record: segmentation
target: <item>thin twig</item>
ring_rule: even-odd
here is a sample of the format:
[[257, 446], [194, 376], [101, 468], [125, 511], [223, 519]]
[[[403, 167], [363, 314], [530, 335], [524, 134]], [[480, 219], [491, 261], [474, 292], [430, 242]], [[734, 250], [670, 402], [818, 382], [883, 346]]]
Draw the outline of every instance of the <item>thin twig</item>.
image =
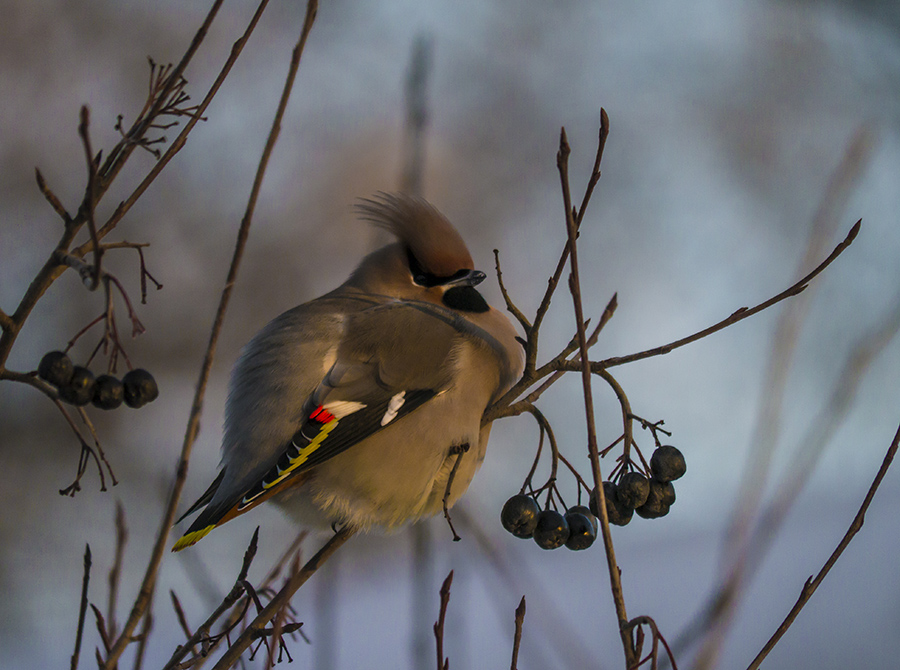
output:
[[92, 561], [90, 546], [86, 544], [84, 559], [84, 569], [81, 596], [75, 646], [71, 659], [70, 670], [77, 670], [79, 660], [88, 603], [88, 589], [91, 565]]
[[39, 189], [53, 209], [60, 217], [67, 226], [71, 223], [71, 217], [56, 195], [52, 191], [47, 184], [42, 174], [38, 168], [35, 168], [35, 176]]
[[[619, 623], [620, 633], [626, 665], [632, 665], [635, 661], [635, 652], [631, 632], [623, 624], [628, 621], [620, 572], [616, 559], [609, 524], [603, 490], [595, 423], [591, 383], [591, 367], [581, 297], [577, 245], [578, 228], [577, 213], [572, 209], [569, 190], [568, 167], [569, 146], [563, 129], [560, 135], [560, 147], [557, 160], [564, 200], [571, 270], [569, 284], [572, 296], [578, 335], [589, 454], [595, 487], [598, 493], [601, 533], [603, 539], [612, 594]], [[601, 133], [601, 146], [594, 172], [599, 178], [599, 158], [602, 152], [602, 142], [605, 136]], [[586, 206], [590, 190], [584, 200]]]
[[109, 592], [107, 615], [110, 635], [115, 636], [117, 627], [116, 620], [117, 599], [119, 590], [124, 551], [128, 536], [124, 511], [121, 501], [116, 501], [115, 519], [116, 539], [114, 562], [108, 576]]
[[335, 552], [351, 537], [355, 534], [355, 529], [349, 525], [345, 525], [308, 561], [300, 571], [292, 575], [285, 585], [232, 644], [215, 665], [213, 670], [226, 670], [231, 667], [251, 644], [258, 634], [275, 615], [291, 598], [296, 592], [328, 559]]
[[495, 269], [500, 290], [506, 304], [507, 309], [518, 321], [527, 335], [532, 329], [532, 324], [520, 309], [513, 302], [504, 284], [500, 265], [499, 252], [498, 248], [493, 250], [495, 258]]
[[82, 207], [87, 223], [94, 252], [94, 264], [92, 268], [89, 290], [93, 291], [98, 287], [101, 275], [101, 260], [103, 253], [103, 249], [100, 245], [95, 220], [95, 208], [98, 196], [97, 165], [91, 144], [89, 130], [90, 113], [87, 106], [82, 106], [80, 112], [80, 121], [78, 129], [86, 156], [88, 171], [88, 178]]
[[[188, 639], [183, 645], [179, 646], [162, 670], [171, 670], [178, 666], [184, 656], [199, 643], [205, 643], [209, 636], [209, 632], [219, 617], [234, 606], [245, 593], [245, 584], [249, 570], [258, 548], [259, 527], [257, 527], [245, 552], [241, 568], [232, 588], [219, 605]], [[210, 653], [213, 649], [205, 649], [206, 654]], [[238, 622], [237, 621], [229, 622], [229, 626]]]
[[[112, 670], [127, 645], [151, 598], [167, 541], [169, 530], [173, 523], [183, 487], [186, 480], [189, 460], [199, 429], [199, 419], [218, 338], [247, 238], [255, 199], [253, 195], [241, 225], [231, 265], [216, 315], [200, 374], [171, 494], [160, 527], [142, 585], [122, 632], [106, 660], [103, 670]], [[227, 72], [251, 34], [269, 0], [262, 0], [243, 35], [235, 44], [223, 72]], [[257, 178], [256, 193], [265, 166], [262, 161]], [[276, 118], [276, 128], [284, 109], [283, 103]], [[207, 23], [218, 7], [218, 1], [211, 11]], [[308, 29], [304, 28], [304, 35], [308, 34]], [[269, 145], [273, 143], [270, 133]], [[200, 29], [205, 33], [206, 26]], [[184, 137], [184, 130], [179, 138]]]
[[[679, 340], [651, 349], [624, 356], [610, 358], [591, 364], [595, 367], [609, 368], [668, 353], [675, 349], [689, 344], [756, 314], [787, 298], [797, 295], [807, 288], [810, 282], [817, 276], [848, 248], [856, 237], [860, 229], [861, 219], [853, 225], [845, 238], [822, 263], [793, 285], [775, 296], [751, 308], [740, 308], [723, 320], [707, 328]], [[565, 370], [574, 370], [578, 368], [578, 364], [566, 364], [559, 368]]]
[[[730, 622], [743, 586], [755, 573], [797, 497], [803, 489], [825, 448], [848, 414], [867, 369], [900, 330], [900, 296], [892, 311], [874, 328], [859, 341], [850, 353], [824, 407], [812, 422], [776, 490], [772, 501], [766, 508], [745, 542], [746, 549], [740, 554], [719, 588], [712, 594], [700, 620], [691, 626], [691, 630], [723, 629]], [[717, 651], [717, 639], [710, 638], [698, 656], [698, 663], [709, 663]]]
[[845, 534], [822, 568], [816, 576], [807, 580], [802, 589], [797, 601], [778, 628], [749, 666], [747, 670], [756, 670], [792, 624], [802, 609], [807, 603], [855, 536], [863, 526], [866, 513], [896, 454], [900, 440], [900, 426], [897, 431], [878, 471], [858, 511]]
[[457, 446], [456, 458], [449, 474], [442, 501], [442, 505], [443, 515], [449, 526], [453, 535], [453, 541], [457, 542], [461, 540], [454, 527], [449, 512], [449, 501], [451, 493], [451, 488], [463, 456], [469, 449], [468, 443]]
[[451, 570], [445, 579], [440, 590], [440, 605], [438, 621], [433, 626], [436, 644], [437, 670], [449, 670], [449, 659], [445, 658], [443, 645], [444, 639], [444, 626], [450, 595], [450, 589], [453, 577], [453, 570]]
[[143, 615], [141, 631], [137, 637], [138, 644], [134, 660], [133, 670], [141, 670], [148, 645], [149, 636], [153, 626], [153, 601], [152, 599]]
[[[191, 639], [193, 636], [188, 623], [187, 618], [175, 591], [170, 588], [170, 596], [179, 624], [187, 639]], [[196, 653], [192, 646], [184, 645], [187, 647], [194, 653]]]
[[630, 451], [633, 441], [633, 414], [631, 409], [630, 402], [624, 390], [614, 377], [606, 369], [601, 369], [598, 373], [600, 377], [604, 379], [613, 390], [617, 397], [620, 406], [623, 419], [623, 456], [626, 461], [630, 459]]
[[523, 626], [526, 609], [526, 603], [524, 595], [515, 611], [515, 629], [512, 653], [511, 670], [517, 670], [517, 663], [520, 644], [522, 636]]

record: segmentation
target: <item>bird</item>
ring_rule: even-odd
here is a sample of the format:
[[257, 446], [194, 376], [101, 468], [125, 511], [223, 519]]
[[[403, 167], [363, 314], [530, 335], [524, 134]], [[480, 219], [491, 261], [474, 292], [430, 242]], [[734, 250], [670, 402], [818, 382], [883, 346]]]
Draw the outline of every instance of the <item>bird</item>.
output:
[[356, 204], [360, 218], [391, 233], [397, 240], [367, 255], [344, 283], [327, 294], [286, 311], [262, 328], [243, 349], [233, 369], [226, 404], [220, 472], [204, 494], [178, 519], [200, 512], [173, 547], [174, 552], [195, 544], [215, 528], [270, 499], [307, 527], [326, 528], [349, 523], [355, 530], [394, 529], [452, 506], [465, 492], [484, 459], [491, 425], [481, 423], [484, 410], [511, 388], [524, 372], [524, 350], [508, 317], [488, 304], [476, 288], [487, 276], [476, 268], [465, 242], [447, 218], [425, 199], [400, 193], [380, 193]]

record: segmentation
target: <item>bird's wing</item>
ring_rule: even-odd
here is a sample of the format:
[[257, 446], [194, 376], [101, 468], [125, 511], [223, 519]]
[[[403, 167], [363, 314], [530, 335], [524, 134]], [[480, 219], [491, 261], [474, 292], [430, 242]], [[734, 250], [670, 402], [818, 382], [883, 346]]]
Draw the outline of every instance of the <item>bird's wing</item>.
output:
[[172, 548], [177, 551], [195, 543], [213, 529], [289, 487], [302, 484], [311, 468], [347, 450], [382, 429], [399, 421], [448, 388], [451, 382], [454, 348], [462, 326], [452, 312], [420, 303], [392, 302], [368, 309], [350, 317], [334, 364], [306, 402], [303, 423], [266, 472], [248, 487], [221, 495], [209, 491], [190, 511], [212, 500]]

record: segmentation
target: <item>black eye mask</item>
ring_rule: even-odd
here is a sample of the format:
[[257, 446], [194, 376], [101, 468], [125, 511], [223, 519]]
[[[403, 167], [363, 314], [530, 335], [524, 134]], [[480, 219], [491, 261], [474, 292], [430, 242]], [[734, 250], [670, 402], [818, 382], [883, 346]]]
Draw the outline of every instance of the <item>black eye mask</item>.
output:
[[407, 248], [407, 254], [408, 262], [411, 274], [415, 283], [426, 288], [429, 288], [446, 284], [454, 280], [459, 279], [467, 275], [471, 271], [462, 269], [448, 276], [438, 276], [428, 272], [423, 269], [411, 251]]

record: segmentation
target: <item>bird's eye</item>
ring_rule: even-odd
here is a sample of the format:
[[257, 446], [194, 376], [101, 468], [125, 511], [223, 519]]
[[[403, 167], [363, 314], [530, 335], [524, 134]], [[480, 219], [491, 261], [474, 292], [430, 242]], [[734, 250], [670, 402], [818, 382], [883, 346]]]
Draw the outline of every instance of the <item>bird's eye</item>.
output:
[[472, 271], [465, 269], [461, 269], [449, 276], [439, 276], [424, 270], [409, 248], [407, 250], [407, 255], [410, 271], [414, 282], [422, 287], [429, 288], [446, 284], [462, 278], [469, 274]]

